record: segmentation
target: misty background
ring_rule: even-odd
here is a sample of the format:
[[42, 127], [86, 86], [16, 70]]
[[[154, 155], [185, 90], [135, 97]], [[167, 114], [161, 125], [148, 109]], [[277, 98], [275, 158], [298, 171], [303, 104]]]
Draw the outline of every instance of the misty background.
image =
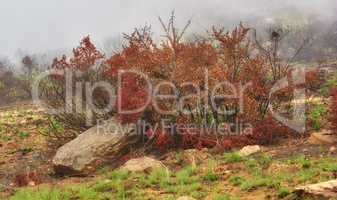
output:
[[336, 0], [299, 0], [295, 1], [289, 0], [208, 0], [171, 0], [167, 1], [149, 0], [101, 0], [97, 1], [87, 0], [32, 0], [28, 1], [16, 0], [1, 0], [0, 22], [1, 26], [0, 39], [0, 57], [14, 63], [20, 63], [24, 55], [34, 55], [40, 64], [48, 64], [53, 57], [69, 52], [72, 48], [77, 46], [82, 37], [90, 35], [97, 47], [108, 54], [113, 50], [119, 48], [121, 40], [121, 34], [131, 32], [133, 28], [142, 26], [146, 24], [151, 25], [156, 38], [159, 38], [161, 33], [160, 24], [158, 20], [159, 15], [166, 20], [172, 11], [175, 10], [177, 25], [183, 26], [187, 20], [192, 19], [192, 24], [187, 33], [203, 33], [213, 25], [222, 26], [229, 29], [241, 21], [255, 27], [262, 29], [268, 28], [272, 24], [280, 21], [293, 27], [299, 27], [314, 23], [318, 24], [316, 29], [323, 32], [331, 31], [335, 34], [334, 24], [337, 20], [336, 16], [337, 6]]

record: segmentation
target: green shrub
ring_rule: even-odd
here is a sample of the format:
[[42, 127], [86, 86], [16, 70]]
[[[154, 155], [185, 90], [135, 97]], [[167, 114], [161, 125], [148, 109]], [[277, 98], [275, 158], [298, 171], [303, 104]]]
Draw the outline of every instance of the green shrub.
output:
[[236, 152], [229, 152], [231, 153], [226, 153], [224, 154], [224, 158], [227, 163], [234, 163], [243, 161], [243, 158]]
[[234, 186], [240, 186], [243, 182], [247, 181], [245, 179], [239, 176], [232, 176], [229, 178], [229, 182]]
[[278, 198], [283, 198], [287, 197], [290, 193], [289, 189], [285, 188], [284, 189], [283, 187], [279, 189], [277, 193]]
[[203, 175], [203, 180], [208, 181], [209, 181], [213, 182], [218, 180], [219, 178], [217, 174], [212, 170], [208, 170], [204, 176]]
[[311, 123], [313, 128], [317, 130], [321, 129], [324, 117], [327, 111], [327, 110], [326, 106], [321, 104], [322, 105], [317, 105], [309, 112], [308, 117]]

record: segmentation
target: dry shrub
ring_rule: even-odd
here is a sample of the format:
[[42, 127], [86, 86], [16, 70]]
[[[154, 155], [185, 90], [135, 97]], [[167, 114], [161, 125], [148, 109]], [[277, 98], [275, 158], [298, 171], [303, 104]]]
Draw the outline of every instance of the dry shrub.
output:
[[[71, 140], [76, 137], [78, 133], [85, 130], [89, 127], [94, 125], [97, 119], [106, 119], [111, 115], [110, 113], [102, 114], [93, 112], [90, 105], [94, 105], [98, 108], [104, 108], [108, 102], [109, 99], [106, 92], [101, 88], [97, 88], [92, 92], [93, 102], [89, 102], [86, 89], [86, 85], [92, 86], [95, 83], [106, 80], [104, 65], [100, 65], [100, 61], [105, 57], [91, 42], [89, 37], [84, 37], [77, 48], [73, 49], [73, 55], [69, 58], [64, 55], [60, 58], [55, 58], [53, 62], [50, 70], [56, 72], [51, 75], [44, 79], [40, 85], [40, 93], [41, 99], [45, 102], [49, 109], [67, 109], [64, 111], [52, 115], [52, 121], [50, 121], [50, 130], [52, 130], [49, 135], [53, 141], [63, 144]], [[61, 72], [67, 74], [72, 74], [72, 81], [66, 84], [67, 75], [60, 75], [57, 72]], [[62, 125], [63, 129], [55, 131], [55, 123]], [[67, 96], [67, 91], [72, 90], [71, 96]], [[91, 121], [87, 121], [88, 118], [92, 119]], [[66, 100], [70, 98], [70, 102]]]
[[[153, 42], [152, 33], [149, 27], [138, 29], [124, 38], [129, 42], [120, 52], [113, 55], [97, 68], [93, 70], [89, 68], [104, 57], [87, 38], [82, 39], [81, 46], [74, 50], [74, 56], [69, 59], [65, 56], [54, 61], [53, 68], [60, 69], [81, 70], [85, 75], [75, 81], [92, 81], [107, 80], [117, 86], [119, 70], [132, 70], [144, 73], [150, 78], [153, 85], [166, 81], [174, 84], [178, 92], [176, 100], [158, 99], [151, 99], [150, 103], [145, 110], [132, 114], [124, 114], [118, 111], [118, 106], [124, 110], [138, 108], [145, 104], [147, 95], [153, 91], [148, 91], [146, 83], [142, 78], [132, 73], [123, 74], [121, 87], [117, 94], [122, 101], [114, 106], [117, 111], [116, 116], [123, 123], [134, 123], [141, 119], [153, 126], [160, 125], [155, 129], [148, 125], [143, 134], [149, 139], [146, 144], [160, 149], [175, 148], [198, 148], [219, 146], [219, 148], [226, 149], [247, 144], [260, 143], [267, 144], [290, 131], [278, 123], [269, 116], [268, 107], [272, 105], [277, 108], [292, 99], [292, 91], [295, 86], [291, 85], [270, 97], [269, 92], [278, 80], [288, 77], [291, 72], [291, 64], [282, 62], [278, 55], [278, 47], [282, 36], [273, 33], [271, 40], [273, 49], [265, 49], [249, 36], [251, 29], [241, 24], [231, 31], [214, 28], [209, 32], [209, 37], [193, 41], [184, 41], [183, 36], [190, 22], [180, 31], [174, 24], [174, 14], [166, 24], [160, 19], [166, 37], [159, 43]], [[232, 99], [217, 97], [215, 101], [215, 107], [211, 104], [209, 91], [225, 80], [231, 83], [236, 90], [240, 92], [240, 86], [250, 85], [244, 89], [242, 105], [244, 112], [241, 112], [241, 106], [238, 98]], [[45, 95], [50, 103], [56, 107], [65, 105], [64, 77], [55, 76], [50, 78], [46, 85]], [[236, 135], [222, 135], [213, 130], [206, 128], [213, 125], [217, 126], [225, 123], [251, 124], [253, 128], [250, 134]], [[195, 94], [195, 86], [200, 89], [200, 95], [186, 100], [183, 109], [187, 111], [194, 111], [187, 114], [181, 111], [172, 113], [156, 112], [155, 105], [163, 111], [168, 111], [175, 107], [177, 101], [182, 100], [183, 96]], [[81, 114], [66, 114], [58, 115], [58, 119], [68, 120], [73, 126], [84, 127], [83, 119], [90, 110], [86, 110]], [[159, 93], [163, 95], [172, 95], [172, 87], [168, 85], [161, 85]], [[231, 91], [229, 87], [223, 86], [216, 91], [217, 95], [228, 95]], [[183, 130], [178, 129], [180, 124], [198, 124], [198, 128]], [[164, 118], [174, 125], [168, 128], [161, 127], [161, 122]], [[104, 102], [104, 96], [102, 92], [95, 98], [95, 102]], [[205, 71], [208, 71], [209, 83], [205, 83]], [[228, 115], [219, 111], [233, 111]], [[184, 82], [191, 82], [194, 87], [190, 84], [184, 86]], [[94, 116], [95, 120], [103, 116]], [[91, 73], [99, 74], [91, 77]]]
[[17, 76], [12, 72], [10, 70], [6, 71], [2, 71], [2, 73], [0, 69], [0, 94], [1, 98], [0, 101], [0, 105], [4, 104], [8, 104], [19, 101], [26, 100], [30, 99], [30, 85], [20, 77]]
[[[174, 126], [181, 124], [218, 125], [222, 123], [250, 123], [254, 128], [252, 135], [228, 136], [219, 135], [215, 132], [197, 128], [186, 131], [180, 131], [175, 127], [171, 127], [174, 131], [160, 129], [156, 130], [149, 128], [146, 134], [152, 137], [152, 145], [163, 149], [173, 147], [193, 148], [212, 147], [217, 146], [225, 148], [252, 143], [267, 143], [275, 139], [277, 135], [285, 135], [285, 127], [278, 129], [281, 125], [270, 118], [266, 125], [269, 104], [279, 104], [284, 100], [289, 101], [292, 96], [291, 92], [294, 87], [289, 87], [270, 98], [269, 91], [278, 80], [291, 73], [289, 64], [284, 64], [277, 58], [275, 52], [272, 56], [263, 52], [253, 54], [254, 46], [248, 34], [250, 29], [241, 24], [229, 33], [221, 29], [213, 28], [210, 34], [210, 39], [206, 39], [190, 42], [183, 41], [182, 37], [187, 27], [180, 32], [174, 25], [174, 15], [166, 26], [161, 19], [166, 38], [159, 45], [152, 42], [150, 28], [137, 29], [131, 34], [125, 36], [129, 42], [120, 53], [112, 56], [107, 62], [110, 67], [108, 74], [115, 80], [118, 70], [134, 70], [143, 72], [149, 77], [154, 85], [162, 81], [168, 81], [174, 83], [179, 92], [177, 99], [178, 102], [182, 95], [193, 94], [193, 87], [183, 87], [182, 83], [189, 81], [201, 89], [201, 98], [192, 98], [184, 104], [184, 109], [191, 110], [197, 108], [197, 112], [186, 114], [179, 112], [170, 115], [154, 112], [154, 100], [143, 112], [130, 115], [117, 113], [123, 123], [135, 123], [138, 119], [142, 119], [153, 124], [158, 123], [163, 119], [169, 119]], [[205, 70], [209, 72], [209, 88], [213, 88], [219, 83], [226, 80], [234, 84], [235, 88], [239, 90], [239, 84], [245, 85], [251, 82], [251, 86], [247, 88], [243, 97], [244, 112], [240, 112], [240, 107], [238, 99], [216, 99], [216, 107], [225, 110], [234, 110], [230, 115], [222, 114], [210, 104], [210, 97], [205, 86]], [[138, 76], [131, 79], [128, 75], [123, 77], [122, 96], [122, 108], [125, 109], [138, 107], [144, 104], [143, 94], [147, 92], [146, 84]], [[157, 104], [162, 110], [166, 111], [175, 106], [174, 102], [166, 99], [161, 101], [155, 98]], [[163, 86], [160, 94], [172, 94], [172, 88]], [[230, 89], [223, 87], [218, 90], [218, 95], [227, 95]], [[136, 96], [132, 94], [140, 94]]]

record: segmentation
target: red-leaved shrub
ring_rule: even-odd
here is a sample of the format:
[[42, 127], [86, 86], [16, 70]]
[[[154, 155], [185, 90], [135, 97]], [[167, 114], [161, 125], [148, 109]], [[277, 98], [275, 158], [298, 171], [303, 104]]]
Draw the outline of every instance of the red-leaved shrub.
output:
[[[168, 25], [160, 20], [166, 37], [159, 43], [153, 42], [152, 35], [149, 27], [137, 29], [131, 34], [125, 36], [127, 43], [121, 51], [113, 55], [104, 62], [106, 66], [104, 74], [113, 85], [117, 85], [119, 78], [122, 83], [117, 92], [118, 100], [115, 106], [118, 119], [123, 123], [134, 123], [140, 119], [157, 128], [146, 127], [145, 134], [151, 142], [146, 142], [160, 149], [175, 148], [198, 148], [219, 146], [217, 147], [226, 149], [247, 144], [262, 143], [268, 143], [279, 137], [287, 134], [289, 130], [271, 118], [269, 114], [269, 105], [278, 108], [285, 103], [289, 103], [292, 97], [292, 90], [295, 86], [290, 85], [272, 95], [268, 94], [280, 79], [288, 77], [292, 70], [288, 63], [284, 64], [278, 56], [278, 49], [273, 49], [269, 51], [254, 43], [249, 35], [251, 29], [241, 24], [231, 31], [214, 28], [209, 32], [209, 37], [193, 41], [184, 41], [183, 36], [186, 30], [187, 26], [179, 31], [174, 25], [174, 16], [171, 16]], [[91, 43], [88, 37], [81, 42], [81, 46], [74, 50], [72, 58], [63, 57], [54, 61], [54, 68], [67, 68], [78, 69], [85, 72], [92, 65], [104, 56]], [[131, 73], [125, 73], [119, 77], [120, 70], [127, 70], [140, 72], [146, 75], [154, 86], [160, 83], [169, 82], [176, 88], [175, 99], [163, 99], [151, 96], [153, 91], [148, 91], [147, 84], [141, 77]], [[251, 130], [247, 134], [243, 127], [229, 127], [236, 130], [237, 134], [219, 134], [218, 126], [224, 124], [251, 124]], [[162, 84], [158, 91], [160, 95], [173, 95], [172, 85]], [[127, 110], [141, 108], [147, 103], [148, 95], [150, 97], [148, 106], [144, 109], [132, 114], [121, 112]], [[232, 98], [223, 98], [223, 96], [230, 95], [234, 89], [243, 95]], [[182, 108], [173, 112], [168, 112], [176, 107], [179, 100], [185, 100]], [[275, 48], [279, 46], [280, 38], [271, 37]], [[179, 126], [196, 123], [197, 127], [184, 129]], [[216, 88], [214, 102], [210, 101], [212, 97], [209, 91]], [[225, 81], [230, 82], [234, 87], [230, 88], [225, 85], [217, 85]], [[164, 127], [161, 122], [165, 119], [170, 123], [170, 127]], [[315, 79], [316, 75], [312, 72], [307, 78]], [[161, 112], [157, 112], [155, 108], [160, 108]], [[188, 99], [182, 98], [190, 94]], [[215, 125], [215, 129], [209, 128]], [[197, 91], [198, 95], [193, 95]]]

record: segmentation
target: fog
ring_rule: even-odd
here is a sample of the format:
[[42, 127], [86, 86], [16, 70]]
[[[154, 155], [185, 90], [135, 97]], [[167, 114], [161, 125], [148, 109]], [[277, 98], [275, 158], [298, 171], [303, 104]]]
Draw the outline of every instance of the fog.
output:
[[158, 15], [167, 18], [174, 9], [178, 24], [183, 25], [188, 19], [192, 19], [191, 31], [205, 31], [211, 24], [222, 25], [229, 27], [242, 21], [250, 23], [263, 23], [276, 17], [289, 17], [291, 21], [302, 20], [309, 16], [319, 17], [322, 21], [331, 21], [336, 20], [337, 1], [335, 0], [286, 0], [215, 0], [170, 0], [166, 1], [152, 0], [100, 0], [96, 1], [88, 0], [31, 0], [27, 1], [17, 0], [1, 0], [0, 21], [1, 26], [0, 39], [0, 55], [7, 56], [13, 58], [21, 52], [37, 53], [50, 52], [56, 52], [75, 47], [83, 36], [90, 35], [99, 47], [103, 47], [105, 42], [110, 38], [114, 38], [124, 32], [130, 32], [133, 28], [147, 24], [151, 24], [155, 32], [159, 33]]

